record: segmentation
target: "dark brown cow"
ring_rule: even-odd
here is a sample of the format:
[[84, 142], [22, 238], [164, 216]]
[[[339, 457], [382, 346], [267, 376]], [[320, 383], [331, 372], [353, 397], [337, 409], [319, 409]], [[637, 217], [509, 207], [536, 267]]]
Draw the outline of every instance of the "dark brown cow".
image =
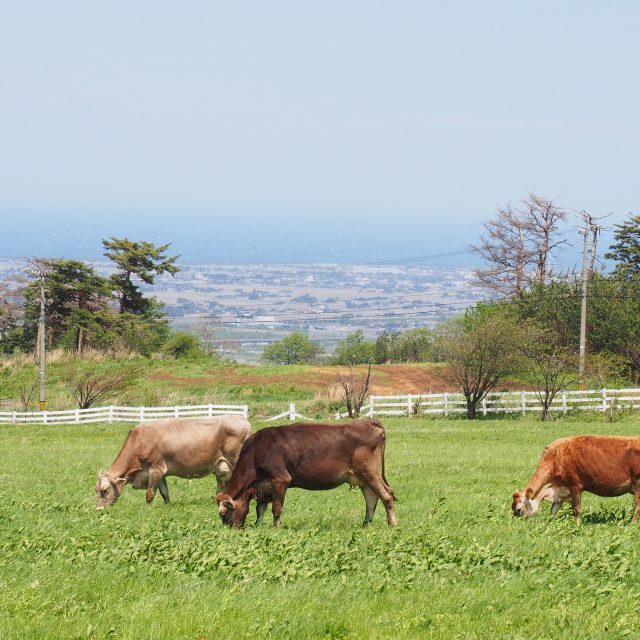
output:
[[366, 506], [365, 526], [371, 522], [379, 497], [385, 505], [389, 526], [396, 526], [393, 491], [385, 479], [384, 468], [385, 430], [377, 420], [358, 420], [342, 424], [299, 423], [283, 426], [266, 428], [253, 434], [243, 444], [237, 464], [225, 492], [216, 496], [221, 518], [226, 525], [243, 526], [248, 512], [250, 499], [258, 501], [258, 522], [260, 522], [268, 503], [272, 502], [274, 526], [279, 527], [284, 498], [288, 488], [295, 487], [311, 490], [331, 489], [345, 483], [360, 487], [364, 495]]
[[216, 475], [218, 490], [224, 489], [234, 467], [242, 445], [251, 432], [250, 423], [241, 415], [224, 415], [210, 418], [174, 418], [142, 423], [130, 431], [121, 450], [107, 471], [100, 470], [95, 488], [97, 496], [96, 509], [101, 509], [116, 502], [127, 483], [136, 489], [145, 489], [147, 502], [152, 502], [157, 487], [166, 503], [170, 501], [165, 476], [175, 476], [189, 478], [203, 477], [212, 473]]
[[609, 497], [630, 493], [635, 494], [635, 511], [632, 522], [637, 521], [640, 516], [640, 437], [601, 436], [584, 435], [556, 440], [546, 447], [535, 472], [524, 491], [516, 491], [513, 495], [512, 511], [515, 516], [531, 516], [536, 513], [542, 500], [552, 502], [552, 514], [556, 514], [563, 502], [571, 500], [574, 518], [579, 525], [581, 495], [584, 490], [600, 496]]

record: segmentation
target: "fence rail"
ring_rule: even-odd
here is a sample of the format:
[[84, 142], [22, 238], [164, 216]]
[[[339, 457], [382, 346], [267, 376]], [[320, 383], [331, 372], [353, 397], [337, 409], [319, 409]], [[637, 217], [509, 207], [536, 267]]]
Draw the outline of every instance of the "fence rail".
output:
[[132, 407], [112, 406], [60, 411], [46, 411], [26, 412], [4, 411], [0, 412], [0, 424], [14, 424], [18, 423], [41, 424], [64, 424], [110, 422], [141, 422], [151, 420], [175, 417], [210, 417], [218, 415], [229, 414], [248, 416], [248, 405], [204, 405], [164, 407]]
[[[462, 393], [443, 393], [390, 396], [369, 396], [369, 404], [363, 408], [363, 413], [370, 417], [381, 415], [420, 415], [439, 414], [445, 416], [455, 413], [466, 413], [466, 401]], [[600, 390], [566, 391], [557, 394], [549, 410], [565, 414], [573, 409], [605, 411], [613, 409], [640, 409], [640, 389], [598, 389]], [[527, 412], [540, 412], [543, 404], [535, 391], [520, 391], [518, 392], [503, 392], [490, 394], [482, 401], [477, 410], [479, 414], [485, 415], [493, 413], [520, 413], [525, 416]]]

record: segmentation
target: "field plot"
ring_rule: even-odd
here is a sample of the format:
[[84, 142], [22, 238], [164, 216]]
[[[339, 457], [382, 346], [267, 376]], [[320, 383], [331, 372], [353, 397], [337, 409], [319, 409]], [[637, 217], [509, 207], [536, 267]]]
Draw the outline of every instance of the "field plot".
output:
[[511, 492], [525, 485], [545, 444], [558, 437], [582, 433], [637, 434], [640, 418], [633, 416], [616, 423], [563, 421], [543, 425], [532, 420], [485, 420], [473, 424], [460, 420], [387, 420], [387, 476], [398, 497], [399, 528], [390, 530], [380, 504], [373, 525], [363, 531], [364, 502], [359, 491], [342, 487], [330, 492], [289, 491], [279, 532], [267, 526], [230, 531], [221, 525], [213, 503], [214, 480], [169, 479], [172, 504], [145, 506], [144, 492], [127, 489], [115, 507], [96, 513], [94, 487], [97, 469], [112, 462], [129, 427], [125, 425], [75, 426], [12, 426], [0, 428], [0, 638], [297, 638], [640, 638], [640, 527], [631, 525], [632, 496], [604, 500], [585, 493], [583, 500], [583, 524], [577, 529], [567, 505], [553, 519], [546, 505], [532, 521], [515, 520], [510, 513]]

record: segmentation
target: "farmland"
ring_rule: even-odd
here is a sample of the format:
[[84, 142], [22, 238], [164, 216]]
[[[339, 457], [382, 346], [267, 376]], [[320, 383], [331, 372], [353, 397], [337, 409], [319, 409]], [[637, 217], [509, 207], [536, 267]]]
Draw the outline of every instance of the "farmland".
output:
[[0, 504], [0, 638], [117, 638], [352, 638], [507, 638], [639, 637], [640, 555], [638, 527], [630, 525], [632, 496], [604, 500], [585, 493], [582, 527], [576, 528], [567, 506], [553, 519], [545, 506], [532, 521], [513, 520], [509, 511], [511, 491], [525, 484], [545, 443], [559, 436], [580, 433], [637, 434], [640, 420], [632, 415], [615, 423], [569, 420], [544, 425], [532, 420], [486, 420], [473, 424], [460, 420], [388, 419], [387, 475], [398, 497], [399, 528], [389, 529], [380, 506], [372, 527], [360, 529], [365, 506], [360, 492], [343, 487], [330, 492], [289, 491], [280, 531], [267, 526], [234, 531], [223, 528], [214, 509], [212, 480], [168, 479], [173, 503], [144, 506], [144, 492], [127, 490], [116, 506], [103, 512], [93, 511], [96, 469], [112, 462], [129, 425], [5, 427], [0, 431], [2, 500]]

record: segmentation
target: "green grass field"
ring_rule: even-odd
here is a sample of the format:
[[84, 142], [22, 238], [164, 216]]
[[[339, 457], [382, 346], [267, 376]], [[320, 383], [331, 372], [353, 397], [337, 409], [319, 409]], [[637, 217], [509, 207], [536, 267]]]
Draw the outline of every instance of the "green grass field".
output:
[[525, 485], [545, 444], [559, 436], [582, 433], [636, 434], [640, 428], [640, 417], [634, 415], [615, 423], [567, 421], [543, 424], [530, 420], [387, 420], [387, 476], [398, 497], [399, 528], [390, 530], [380, 504], [372, 527], [363, 530], [364, 501], [359, 491], [343, 487], [327, 492], [289, 491], [280, 531], [267, 526], [230, 531], [221, 525], [213, 503], [214, 480], [168, 479], [173, 503], [165, 507], [160, 498], [147, 508], [143, 492], [127, 489], [115, 507], [96, 513], [94, 487], [98, 467], [108, 466], [120, 447], [129, 426], [0, 426], [0, 638], [343, 638], [640, 638], [640, 527], [631, 525], [632, 496], [604, 500], [585, 493], [582, 526], [575, 527], [568, 505], [553, 519], [545, 505], [537, 518], [523, 522], [510, 517], [511, 492]]

